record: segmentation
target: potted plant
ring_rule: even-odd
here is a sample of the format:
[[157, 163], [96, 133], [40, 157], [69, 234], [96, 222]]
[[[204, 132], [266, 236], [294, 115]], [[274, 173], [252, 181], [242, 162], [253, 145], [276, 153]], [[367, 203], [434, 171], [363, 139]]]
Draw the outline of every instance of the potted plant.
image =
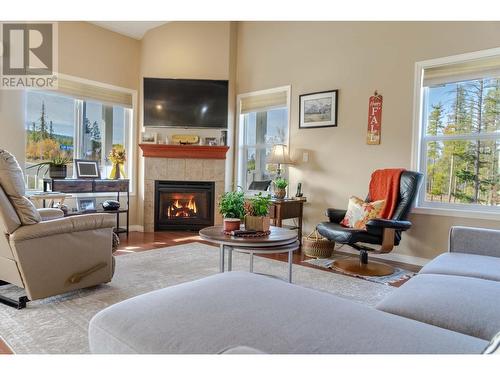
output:
[[71, 161], [71, 159], [62, 155], [58, 155], [53, 157], [48, 161], [41, 162], [31, 166], [26, 169], [38, 167], [37, 172], [37, 176], [42, 166], [48, 165], [49, 177], [53, 179], [63, 179], [67, 177], [67, 166]]
[[254, 230], [260, 232], [267, 232], [270, 228], [270, 224], [269, 209], [271, 205], [271, 199], [270, 195], [264, 196], [260, 193], [249, 199], [245, 203], [245, 230]]
[[273, 181], [275, 189], [274, 190], [274, 197], [278, 199], [284, 199], [286, 195], [286, 188], [288, 185], [288, 181], [285, 179], [280, 177], [278, 178], [277, 178]]
[[223, 215], [224, 219], [224, 231], [231, 231], [240, 229], [241, 220], [244, 216], [244, 193], [241, 191], [231, 191], [226, 193], [222, 195], [219, 201], [219, 212]]
[[55, 178], [63, 179], [67, 177], [67, 166], [71, 161], [69, 158], [61, 156], [57, 156], [53, 158], [52, 158], [49, 164], [49, 174], [50, 178], [57, 179]]

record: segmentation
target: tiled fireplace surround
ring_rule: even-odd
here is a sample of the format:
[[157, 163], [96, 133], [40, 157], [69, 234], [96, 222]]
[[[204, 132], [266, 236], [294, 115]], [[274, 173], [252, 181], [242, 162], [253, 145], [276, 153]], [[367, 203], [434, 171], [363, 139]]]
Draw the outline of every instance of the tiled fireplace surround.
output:
[[[144, 232], [154, 232], [154, 218], [155, 180], [180, 181], [211, 181], [215, 182], [215, 207], [217, 207], [219, 197], [224, 191], [225, 169], [225, 160], [221, 159], [200, 159], [188, 158], [166, 157], [151, 157], [144, 151]], [[222, 224], [222, 217], [215, 209], [215, 225]], [[167, 155], [172, 156], [172, 152]]]

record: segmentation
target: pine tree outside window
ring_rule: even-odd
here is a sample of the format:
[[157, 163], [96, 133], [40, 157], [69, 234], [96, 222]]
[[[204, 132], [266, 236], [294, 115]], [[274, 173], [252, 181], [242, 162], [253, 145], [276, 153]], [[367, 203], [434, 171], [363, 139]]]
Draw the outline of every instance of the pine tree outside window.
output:
[[424, 62], [432, 66], [422, 70], [421, 102], [418, 168], [425, 175], [424, 183], [417, 205], [422, 208], [433, 208], [463, 211], [474, 211], [495, 214], [500, 212], [500, 55], [485, 58], [460, 61], [443, 65], [434, 65]]
[[[46, 167], [37, 174], [37, 168], [27, 169], [31, 165], [46, 161], [58, 156], [68, 157], [72, 161], [76, 159], [82, 159], [95, 160], [99, 162], [102, 177], [106, 178], [111, 167], [110, 162], [106, 159], [113, 146], [122, 145], [128, 152], [130, 148], [130, 131], [132, 115], [132, 110], [121, 106], [103, 103], [95, 101], [78, 99], [52, 92], [34, 91], [28, 91], [26, 99], [26, 136], [25, 175], [27, 189], [41, 190]], [[68, 167], [68, 178], [73, 177], [73, 162]], [[130, 172], [126, 175], [131, 177], [131, 168], [126, 163], [125, 170]]]

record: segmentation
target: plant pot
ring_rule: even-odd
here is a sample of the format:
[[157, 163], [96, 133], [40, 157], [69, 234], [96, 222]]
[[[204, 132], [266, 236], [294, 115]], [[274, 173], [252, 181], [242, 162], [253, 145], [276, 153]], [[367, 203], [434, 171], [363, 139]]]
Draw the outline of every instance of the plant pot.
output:
[[275, 189], [274, 192], [274, 198], [279, 199], [284, 199], [286, 195], [286, 188], [284, 189]]
[[55, 179], [63, 179], [67, 177], [67, 166], [65, 165], [51, 165], [53, 164], [49, 165], [49, 174], [50, 178]]
[[223, 222], [223, 227], [224, 231], [230, 232], [231, 231], [238, 230], [240, 229], [241, 221], [240, 219], [236, 218], [225, 218]]
[[248, 230], [254, 230], [258, 232], [265, 232], [269, 231], [270, 227], [270, 217], [268, 216], [252, 216], [249, 215], [245, 216], [245, 229]]

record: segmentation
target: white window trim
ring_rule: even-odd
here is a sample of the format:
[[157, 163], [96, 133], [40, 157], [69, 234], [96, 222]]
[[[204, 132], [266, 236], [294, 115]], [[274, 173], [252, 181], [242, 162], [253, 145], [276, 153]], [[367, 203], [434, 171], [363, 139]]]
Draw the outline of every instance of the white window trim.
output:
[[[424, 131], [423, 126], [424, 99], [423, 80], [423, 75], [424, 69], [451, 64], [476, 60], [491, 57], [500, 56], [500, 48], [489, 49], [439, 58], [415, 62], [414, 85], [413, 116], [412, 147], [412, 156], [411, 161], [412, 169], [419, 171], [425, 170], [426, 162], [422, 150], [422, 144]], [[477, 205], [462, 205], [433, 202], [432, 207], [424, 203], [422, 189], [418, 195], [415, 208], [412, 211], [412, 213], [469, 218], [492, 220], [500, 220], [500, 207], [489, 207]], [[472, 137], [468, 135], [466, 136], [458, 136], [448, 137], [445, 139], [469, 139]], [[441, 137], [433, 137], [435, 138], [441, 140]], [[427, 136], [426, 140], [432, 137]]]
[[291, 85], [282, 86], [273, 88], [244, 93], [237, 95], [236, 112], [237, 119], [236, 124], [236, 134], [235, 139], [237, 140], [236, 144], [235, 163], [235, 171], [234, 184], [235, 188], [241, 184], [241, 177], [243, 172], [243, 167], [241, 164], [243, 157], [242, 153], [246, 150], [240, 146], [243, 140], [244, 134], [241, 130], [244, 125], [241, 121], [241, 103], [244, 98], [263, 95], [278, 92], [286, 91], [287, 99], [286, 107], [287, 109], [287, 123], [288, 131], [285, 143], [289, 149], [290, 141], [290, 123], [291, 115], [290, 111], [291, 97]]

